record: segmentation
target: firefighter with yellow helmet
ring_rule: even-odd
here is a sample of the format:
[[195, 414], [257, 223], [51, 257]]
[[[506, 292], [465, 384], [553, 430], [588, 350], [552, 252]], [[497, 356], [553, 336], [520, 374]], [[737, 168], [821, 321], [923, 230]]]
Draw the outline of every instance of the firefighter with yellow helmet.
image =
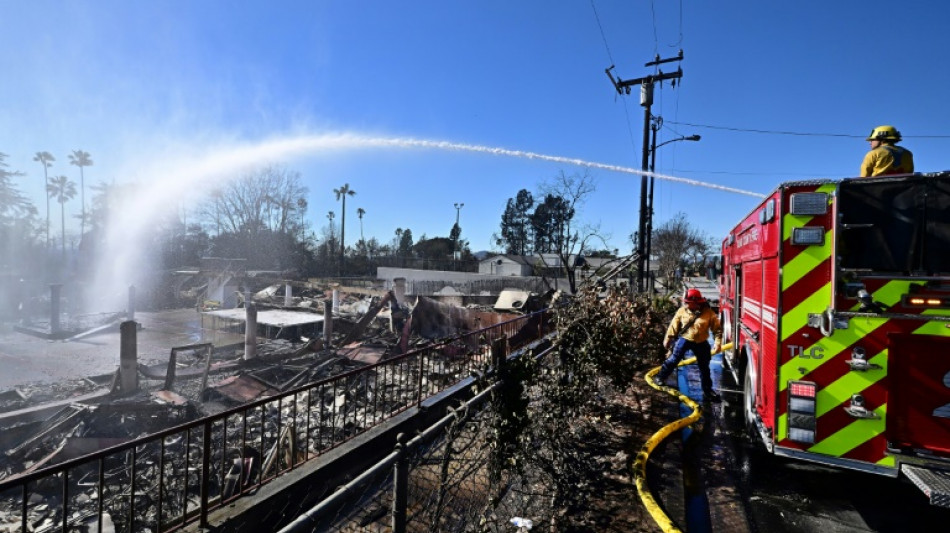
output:
[[865, 156], [860, 169], [860, 176], [865, 177], [911, 173], [914, 172], [913, 154], [909, 150], [895, 145], [902, 139], [900, 132], [894, 127], [887, 124], [874, 128], [866, 140], [870, 142], [871, 149]]

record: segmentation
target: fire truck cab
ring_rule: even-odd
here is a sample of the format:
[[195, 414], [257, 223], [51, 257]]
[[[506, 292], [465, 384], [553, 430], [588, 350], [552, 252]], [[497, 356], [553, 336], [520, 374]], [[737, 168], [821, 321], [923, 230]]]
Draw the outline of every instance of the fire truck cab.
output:
[[896, 477], [903, 473], [929, 495], [933, 504], [950, 507], [950, 173], [941, 173], [783, 183], [732, 230], [722, 243], [720, 311], [724, 329], [724, 343], [734, 343], [723, 359], [743, 391], [743, 410], [748, 428], [772, 454]]

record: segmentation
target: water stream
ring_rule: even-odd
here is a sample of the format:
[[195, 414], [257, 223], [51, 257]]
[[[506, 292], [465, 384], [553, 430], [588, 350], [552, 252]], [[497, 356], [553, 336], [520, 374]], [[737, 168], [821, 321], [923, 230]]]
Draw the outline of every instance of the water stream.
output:
[[164, 213], [178, 208], [183, 197], [192, 197], [240, 175], [242, 171], [264, 162], [352, 150], [383, 149], [429, 149], [477, 153], [551, 162], [641, 176], [652, 176], [656, 179], [756, 197], [765, 195], [718, 184], [579, 159], [503, 148], [433, 140], [393, 137], [377, 137], [343, 133], [287, 137], [219, 149], [206, 154], [148, 165], [147, 179], [139, 181], [133, 198], [128, 198], [110, 224], [104, 249], [100, 250], [96, 275], [88, 302], [106, 299], [94, 307], [101, 309], [123, 309], [128, 285], [135, 282], [135, 274], [146, 271], [149, 241], [146, 236]]

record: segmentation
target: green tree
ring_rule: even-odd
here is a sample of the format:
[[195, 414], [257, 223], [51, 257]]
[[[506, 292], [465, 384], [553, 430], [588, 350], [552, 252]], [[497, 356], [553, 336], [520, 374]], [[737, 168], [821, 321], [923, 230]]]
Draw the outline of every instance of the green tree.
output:
[[534, 206], [535, 201], [533, 196], [527, 189], [521, 189], [514, 199], [510, 198], [507, 203], [506, 208], [502, 216], [500, 234], [495, 237], [496, 244], [503, 247], [505, 253], [525, 255], [533, 252], [531, 235], [532, 231], [531, 218], [531, 210]]
[[79, 167], [81, 176], [80, 192], [81, 198], [81, 229], [80, 236], [84, 235], [85, 231], [85, 227], [86, 217], [84, 193], [85, 189], [84, 184], [84, 173], [83, 168], [87, 166], [92, 166], [93, 162], [91, 159], [90, 154], [81, 150], [74, 150], [69, 156], [70, 164], [74, 165]]
[[65, 261], [65, 244], [66, 240], [65, 229], [65, 203], [76, 196], [76, 184], [65, 176], [61, 175], [49, 179], [47, 186], [47, 193], [49, 197], [54, 198], [61, 206], [62, 247], [62, 257]]
[[423, 237], [412, 246], [413, 250], [418, 257], [426, 259], [436, 259], [443, 260], [452, 257], [456, 241], [452, 238], [440, 237], [436, 237], [428, 239]]
[[363, 233], [363, 224], [362, 220], [364, 215], [367, 212], [362, 208], [361, 207], [357, 209], [358, 218], [360, 219], [361, 241], [365, 241]]
[[[55, 159], [52, 154], [46, 151], [36, 152], [33, 160], [41, 163], [44, 168], [44, 184], [49, 184], [48, 169], [52, 164]], [[50, 243], [50, 198], [47, 194], [46, 203], [46, 246], [49, 247]]]
[[399, 239], [397, 253], [404, 256], [411, 256], [413, 248], [413, 238], [411, 230], [408, 228], [399, 232]]
[[24, 176], [24, 172], [7, 170], [8, 165], [5, 162], [7, 154], [0, 152], [0, 221], [7, 223], [13, 219], [31, 216], [36, 212], [35, 207], [20, 192], [13, 183], [12, 178], [17, 177]]
[[340, 275], [343, 275], [343, 265], [345, 249], [345, 227], [346, 197], [349, 196], [353, 196], [357, 193], [350, 188], [348, 183], [346, 183], [339, 188], [333, 190], [338, 201], [342, 201], [341, 222], [340, 251], [339, 262], [340, 260]]

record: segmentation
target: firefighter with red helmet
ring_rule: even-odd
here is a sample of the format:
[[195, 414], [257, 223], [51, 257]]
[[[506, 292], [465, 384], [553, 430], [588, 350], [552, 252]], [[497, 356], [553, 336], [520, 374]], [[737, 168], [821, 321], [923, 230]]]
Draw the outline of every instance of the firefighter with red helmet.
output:
[[[722, 326], [717, 314], [709, 305], [698, 289], [689, 289], [685, 296], [683, 305], [675, 314], [664, 339], [664, 345], [670, 354], [654, 378], [654, 383], [661, 387], [688, 351], [693, 353], [699, 366], [704, 399], [708, 401], [717, 402], [721, 400], [720, 395], [712, 389], [712, 382], [710, 372], [710, 360], [712, 354], [721, 351], [722, 335]], [[713, 337], [714, 345], [711, 352], [709, 341], [710, 333]]]
[[860, 176], [867, 177], [910, 173], [914, 172], [913, 154], [908, 150], [895, 144], [902, 140], [901, 134], [895, 127], [887, 125], [875, 127], [866, 140], [870, 142], [871, 149], [866, 155], [861, 165]]

